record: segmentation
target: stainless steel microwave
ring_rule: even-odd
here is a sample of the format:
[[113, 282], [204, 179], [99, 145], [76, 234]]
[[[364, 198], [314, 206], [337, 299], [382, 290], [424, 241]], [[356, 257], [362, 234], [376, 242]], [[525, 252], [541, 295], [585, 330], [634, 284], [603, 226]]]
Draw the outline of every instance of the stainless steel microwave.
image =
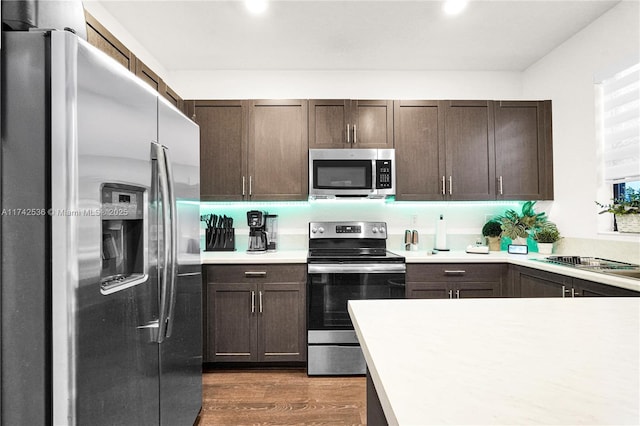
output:
[[395, 194], [395, 149], [309, 149], [309, 198], [361, 197], [374, 198], [382, 198]]

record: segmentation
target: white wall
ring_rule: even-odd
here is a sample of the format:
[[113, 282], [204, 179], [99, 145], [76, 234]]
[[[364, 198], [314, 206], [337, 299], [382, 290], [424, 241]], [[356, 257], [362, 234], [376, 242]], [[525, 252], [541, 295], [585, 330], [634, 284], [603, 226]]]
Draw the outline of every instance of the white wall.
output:
[[606, 202], [611, 196], [609, 185], [602, 185], [600, 142], [596, 136], [598, 132], [596, 125], [596, 91], [594, 87], [594, 77], [640, 55], [640, 1], [622, 2], [570, 39], [552, 51], [523, 73], [523, 97], [552, 99], [553, 105], [553, 124], [555, 199], [550, 213], [566, 236], [590, 239], [615, 239], [622, 241], [639, 242], [638, 237], [620, 237], [598, 231], [598, 219], [604, 220], [607, 224], [601, 225], [603, 231], [612, 219], [610, 214], [597, 216], [598, 209], [594, 201]]
[[[89, 0], [84, 3], [87, 9], [185, 99], [317, 98], [414, 99], [551, 99], [553, 103], [555, 201], [538, 203], [538, 210], [545, 211], [558, 225], [565, 238], [560, 248], [564, 253], [600, 256], [638, 262], [640, 258], [640, 237], [598, 233], [598, 221], [611, 222], [610, 214], [598, 216], [594, 200], [607, 201], [607, 188], [601, 184], [599, 152], [596, 130], [594, 76], [640, 52], [640, 14], [638, 0], [625, 0], [522, 73], [514, 72], [406, 71], [236, 71], [230, 70], [206, 72], [193, 70], [168, 72], [101, 6]], [[411, 206], [379, 207], [372, 209], [354, 209], [353, 214], [368, 212], [372, 219], [389, 220], [396, 233], [408, 227], [412, 211], [422, 212], [417, 227], [424, 233], [430, 233], [436, 213], [445, 207], [452, 219], [452, 232], [470, 239], [486, 215], [506, 206], [477, 206], [466, 209], [459, 203], [435, 205], [431, 203], [415, 203]], [[298, 235], [308, 220], [322, 219], [315, 212], [322, 211], [326, 219], [341, 219], [347, 215], [345, 209], [315, 209], [311, 214], [306, 206], [294, 206], [281, 212], [285, 219], [282, 224], [285, 231]]]
[[176, 89], [184, 99], [258, 99], [262, 98], [387, 99], [521, 99], [521, 72], [473, 72], [451, 71], [426, 71], [422, 72], [402, 71], [235, 71], [224, 71], [179, 71], [170, 73]]

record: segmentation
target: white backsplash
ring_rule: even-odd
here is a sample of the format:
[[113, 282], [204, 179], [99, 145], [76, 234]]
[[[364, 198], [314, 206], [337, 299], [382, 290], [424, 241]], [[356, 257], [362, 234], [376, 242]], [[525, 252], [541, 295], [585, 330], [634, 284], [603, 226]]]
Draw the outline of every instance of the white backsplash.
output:
[[634, 237], [630, 237], [630, 241], [625, 241], [601, 239], [569, 238], [562, 238], [556, 245], [554, 254], [596, 257], [627, 262], [635, 264], [640, 264], [640, 244], [637, 240], [633, 241]]
[[[482, 226], [492, 217], [503, 214], [508, 208], [520, 211], [522, 202], [515, 201], [463, 202], [402, 202], [378, 200], [316, 200], [307, 202], [201, 202], [201, 214], [211, 214], [226, 215], [233, 218], [236, 238], [236, 250], [243, 251], [247, 249], [248, 239], [247, 211], [255, 209], [278, 215], [278, 249], [283, 250], [307, 249], [308, 245], [308, 224], [312, 221], [383, 221], [387, 223], [388, 231], [387, 247], [393, 251], [404, 252], [404, 230], [417, 230], [420, 236], [418, 251], [432, 251], [435, 241], [436, 223], [442, 213], [447, 222], [447, 245], [450, 250], [463, 250], [480, 239]], [[589, 239], [564, 237], [555, 247], [554, 254], [593, 256], [640, 264], [640, 246], [638, 238], [631, 236], [627, 238], [613, 238], [609, 235], [599, 239]], [[535, 206], [536, 212], [550, 212], [552, 201], [538, 201]], [[535, 242], [529, 241], [530, 250], [536, 250]], [[201, 224], [203, 242], [205, 224]], [[550, 215], [549, 220], [556, 221], [554, 217]]]
[[246, 212], [253, 209], [266, 211], [270, 214], [278, 214], [279, 244], [280, 249], [307, 249], [308, 225], [310, 221], [382, 221], [387, 223], [388, 233], [388, 249], [398, 250], [403, 249], [404, 230], [417, 230], [420, 236], [419, 250], [429, 250], [433, 249], [436, 223], [442, 213], [447, 222], [448, 245], [450, 249], [463, 249], [469, 244], [474, 244], [481, 235], [482, 226], [490, 218], [503, 213], [507, 209], [520, 210], [522, 202], [399, 202], [379, 200], [317, 200], [306, 202], [229, 202], [201, 202], [201, 214], [211, 214], [226, 215], [233, 218], [236, 231], [236, 249], [246, 250], [248, 231]]

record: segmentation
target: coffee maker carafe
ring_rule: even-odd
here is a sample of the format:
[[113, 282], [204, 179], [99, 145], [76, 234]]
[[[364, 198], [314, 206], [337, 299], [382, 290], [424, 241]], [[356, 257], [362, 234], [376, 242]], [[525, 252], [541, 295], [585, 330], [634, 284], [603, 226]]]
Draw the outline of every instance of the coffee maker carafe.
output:
[[247, 253], [265, 253], [267, 250], [267, 233], [265, 228], [267, 213], [262, 211], [255, 210], [247, 211], [247, 220], [249, 228], [249, 239]]

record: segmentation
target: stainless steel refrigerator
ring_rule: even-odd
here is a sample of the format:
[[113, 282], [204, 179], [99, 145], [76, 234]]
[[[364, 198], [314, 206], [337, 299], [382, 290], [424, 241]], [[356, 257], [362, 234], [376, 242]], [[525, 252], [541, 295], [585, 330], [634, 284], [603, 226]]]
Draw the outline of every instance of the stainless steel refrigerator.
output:
[[0, 416], [2, 425], [192, 425], [200, 411], [202, 395], [201, 280], [199, 233], [199, 128], [126, 69], [69, 31], [3, 32], [2, 45], [2, 137], [1, 170], [2, 177], [1, 366]]

